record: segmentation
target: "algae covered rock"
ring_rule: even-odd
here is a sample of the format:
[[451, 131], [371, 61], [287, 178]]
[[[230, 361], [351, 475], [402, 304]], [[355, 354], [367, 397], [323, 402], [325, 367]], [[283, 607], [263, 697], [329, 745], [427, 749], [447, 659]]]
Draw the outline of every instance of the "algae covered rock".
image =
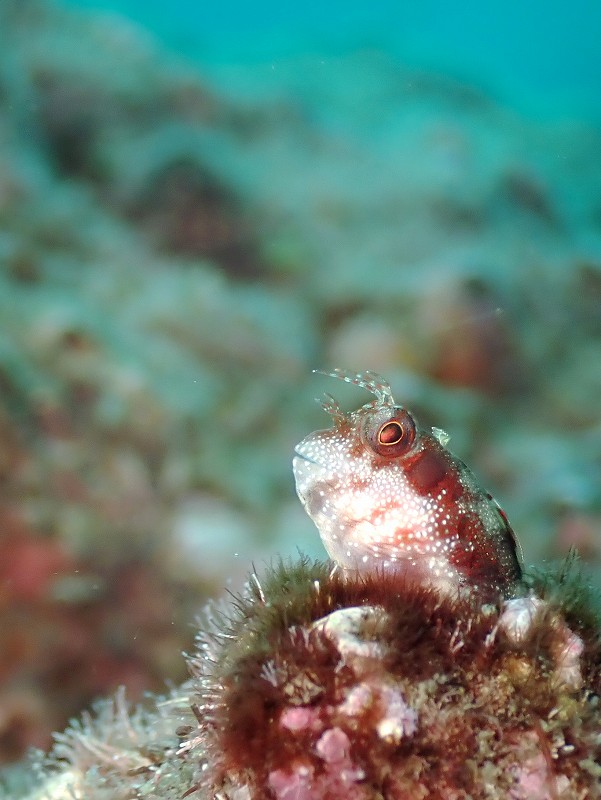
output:
[[[326, 565], [301, 563], [291, 567], [280, 566], [260, 583], [250, 583], [250, 595], [238, 605], [234, 617], [216, 627], [216, 636], [200, 635], [201, 652], [192, 663], [199, 695], [199, 732], [190, 752], [207, 747], [210, 766], [202, 785], [208, 797], [291, 798], [481, 798], [568, 798], [597, 796], [600, 756], [598, 694], [601, 684], [598, 622], [585, 618], [573, 580], [565, 576], [557, 583], [537, 586], [543, 597], [507, 601], [499, 606], [441, 597], [437, 592], [381, 574], [350, 580], [331, 573]], [[526, 623], [517, 636], [510, 603], [526, 606]], [[564, 669], [575, 651], [577, 672]]]
[[333, 571], [331, 564], [301, 560], [294, 564], [279, 563], [263, 576], [252, 575], [243, 594], [204, 611], [196, 652], [188, 659], [193, 679], [170, 696], [129, 714], [122, 694], [60, 735], [44, 770], [49, 777], [27, 800], [152, 798], [170, 800], [184, 796], [236, 800], [401, 800], [405, 798], [547, 800], [600, 797], [601, 751], [600, 730], [601, 650], [595, 601], [572, 565], [554, 577], [530, 576], [530, 597], [482, 606], [473, 599], [456, 599], [390, 575], [370, 575], [352, 580]]

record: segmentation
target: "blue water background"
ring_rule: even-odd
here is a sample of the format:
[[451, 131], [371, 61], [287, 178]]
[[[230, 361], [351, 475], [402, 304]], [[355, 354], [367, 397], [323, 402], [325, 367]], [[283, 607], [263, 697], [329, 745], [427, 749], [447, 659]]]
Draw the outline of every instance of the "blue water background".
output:
[[273, 61], [302, 53], [330, 55], [368, 46], [384, 50], [407, 65], [430, 69], [455, 77], [481, 89], [529, 117], [547, 119], [581, 118], [601, 123], [601, 3], [596, 0], [516, 0], [452, 3], [436, 0], [403, 3], [384, 0], [356, 3], [331, 0], [327, 3], [247, 2], [243, 0], [223, 0], [218, 3], [180, 0], [69, 0], [71, 5], [116, 11], [145, 26], [170, 48], [205, 65]]

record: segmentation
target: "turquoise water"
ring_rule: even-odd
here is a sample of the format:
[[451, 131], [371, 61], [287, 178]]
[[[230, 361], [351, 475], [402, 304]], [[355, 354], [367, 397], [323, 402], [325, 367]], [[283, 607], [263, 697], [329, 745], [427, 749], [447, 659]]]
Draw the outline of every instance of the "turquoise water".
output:
[[551, 119], [578, 118], [601, 121], [601, 4], [592, 0], [559, 0], [546, 2], [542, 0], [452, 4], [439, 0], [425, 0], [412, 4], [379, 0], [355, 3], [332, 0], [328, 3], [283, 4], [274, 2], [250, 3], [233, 0], [210, 4], [192, 0], [174, 0], [170, 4], [159, 0], [70, 0], [71, 5], [116, 11], [144, 25], [169, 46], [187, 56], [205, 63], [269, 61], [300, 53], [330, 54], [371, 45], [393, 54], [407, 64], [440, 71], [479, 87], [526, 115]]

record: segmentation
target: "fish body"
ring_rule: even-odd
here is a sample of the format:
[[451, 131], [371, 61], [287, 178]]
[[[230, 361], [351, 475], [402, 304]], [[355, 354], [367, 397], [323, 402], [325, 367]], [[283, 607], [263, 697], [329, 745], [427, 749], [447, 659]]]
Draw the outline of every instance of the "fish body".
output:
[[373, 372], [355, 373], [336, 370], [327, 374], [361, 386], [376, 395], [373, 401], [346, 415], [329, 395], [323, 407], [333, 416], [333, 428], [313, 432], [297, 445], [293, 465], [297, 494], [318, 529], [328, 554], [341, 568], [355, 572], [399, 572], [445, 593], [474, 592], [487, 600], [519, 593], [521, 570], [520, 547], [506, 517], [490, 493], [482, 489], [470, 469], [446, 449], [443, 431], [428, 432], [420, 428], [410, 412], [395, 403], [389, 385]]

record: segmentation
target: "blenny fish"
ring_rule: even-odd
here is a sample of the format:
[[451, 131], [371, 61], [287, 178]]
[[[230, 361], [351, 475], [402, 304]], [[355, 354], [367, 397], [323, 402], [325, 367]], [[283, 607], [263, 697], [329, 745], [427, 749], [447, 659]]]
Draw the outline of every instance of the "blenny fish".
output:
[[361, 572], [397, 572], [447, 594], [472, 592], [487, 601], [520, 594], [521, 548], [506, 516], [490, 493], [482, 489], [470, 469], [446, 449], [447, 436], [440, 429], [422, 430], [409, 410], [395, 403], [389, 383], [371, 371], [356, 373], [337, 369], [324, 373], [370, 391], [376, 398], [352, 413], [345, 413], [330, 394], [322, 404], [333, 420], [333, 428], [313, 432], [296, 446], [293, 466], [297, 492], [309, 516], [316, 525], [329, 556], [341, 569]]

